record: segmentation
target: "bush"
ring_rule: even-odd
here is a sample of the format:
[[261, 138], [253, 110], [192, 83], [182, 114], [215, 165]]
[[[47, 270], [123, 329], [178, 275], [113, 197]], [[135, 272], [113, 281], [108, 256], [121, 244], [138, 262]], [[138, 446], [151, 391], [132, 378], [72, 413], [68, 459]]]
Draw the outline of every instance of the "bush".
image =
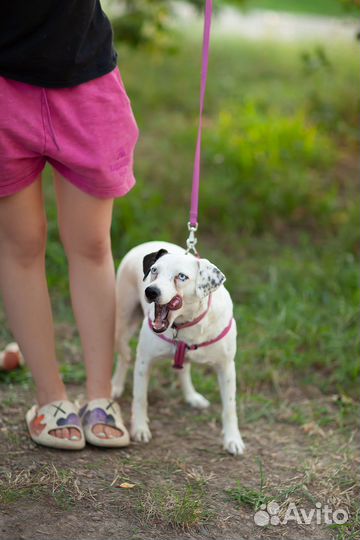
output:
[[205, 147], [208, 151], [207, 157], [216, 169], [216, 182], [203, 183], [204, 207], [216, 213], [216, 222], [231, 223], [254, 232], [262, 232], [269, 225], [284, 225], [309, 224], [320, 225], [324, 217], [328, 219], [336, 206], [336, 186], [329, 188], [325, 176], [318, 174], [319, 170], [328, 172], [333, 164], [335, 152], [332, 141], [307, 119], [303, 110], [291, 115], [263, 107], [252, 101], [247, 101], [240, 105], [236, 105], [221, 111], [213, 126], [208, 131]]

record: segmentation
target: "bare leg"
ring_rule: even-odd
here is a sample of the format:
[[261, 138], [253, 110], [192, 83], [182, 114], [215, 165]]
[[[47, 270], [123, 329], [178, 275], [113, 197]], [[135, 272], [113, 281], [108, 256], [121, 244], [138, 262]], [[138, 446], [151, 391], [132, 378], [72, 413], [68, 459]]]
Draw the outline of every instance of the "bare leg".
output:
[[[82, 344], [87, 374], [87, 394], [89, 400], [100, 398], [111, 398], [111, 379], [114, 360], [115, 293], [115, 271], [111, 248], [110, 232], [112, 213], [113, 199], [101, 199], [86, 194], [60, 175], [55, 172], [55, 184], [58, 208], [59, 229], [63, 245], [68, 259], [71, 297], [74, 313]], [[93, 429], [94, 433], [102, 438], [119, 436], [119, 429], [98, 423]]]
[[183, 393], [185, 402], [189, 404], [193, 407], [202, 409], [208, 407], [210, 403], [206, 398], [196, 391], [192, 383], [191, 374], [191, 366], [190, 362], [186, 362], [181, 370], [178, 370], [179, 379], [181, 388]]
[[[47, 226], [40, 175], [36, 181], [18, 193], [11, 196], [0, 198], [0, 286], [9, 325], [35, 381], [38, 406], [42, 406], [52, 401], [67, 399], [65, 388], [61, 378], [56, 360], [53, 321], [45, 271], [45, 257]], [[53, 435], [66, 438], [80, 435], [77, 429], [62, 428], [54, 431]]]

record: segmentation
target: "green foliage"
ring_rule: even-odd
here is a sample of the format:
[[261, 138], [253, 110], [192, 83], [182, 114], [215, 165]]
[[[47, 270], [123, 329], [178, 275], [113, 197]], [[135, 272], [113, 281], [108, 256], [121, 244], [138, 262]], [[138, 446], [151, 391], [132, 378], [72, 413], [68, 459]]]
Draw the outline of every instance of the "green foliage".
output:
[[123, 13], [112, 19], [112, 24], [114, 32], [116, 38], [133, 46], [155, 44], [159, 47], [164, 47], [170, 43], [170, 38], [168, 30], [169, 18], [169, 8], [168, 3], [164, 0], [127, 0], [122, 3]]
[[325, 173], [334, 162], [334, 146], [330, 138], [323, 134], [309, 120], [301, 110], [291, 115], [283, 115], [281, 111], [268, 109], [260, 106], [253, 101], [247, 101], [243, 104], [231, 106], [221, 112], [209, 131], [205, 143], [208, 154], [212, 159], [217, 181], [204, 184], [203, 195], [206, 206], [211, 207], [211, 200], [217, 200], [216, 210], [211, 217], [219, 224], [244, 228], [254, 232], [261, 232], [275, 223], [291, 225], [310, 221], [316, 225], [320, 225], [325, 216], [327, 224], [336, 205], [336, 190], [327, 188], [321, 177], [312, 172], [321, 168]]
[[[171, 3], [166, 0], [112, 0], [112, 4], [121, 8], [120, 12], [113, 16], [112, 23], [116, 39], [124, 43], [125, 42], [134, 47], [143, 46], [160, 49], [172, 50], [176, 46], [172, 25], [172, 17], [176, 2]], [[246, 9], [264, 9], [278, 11], [335, 16], [359, 16], [359, 0], [300, 0], [253, 0], [215, 0], [213, 5], [215, 12], [229, 4]], [[203, 9], [205, 0], [184, 0], [189, 4], [193, 5], [200, 13]]]
[[312, 247], [307, 240], [292, 248], [278, 248], [262, 242], [263, 250], [256, 253], [249, 247], [236, 266], [237, 279], [233, 270], [228, 276], [228, 281], [236, 285], [232, 292], [240, 300], [235, 312], [238, 323], [239, 337], [238, 363], [239, 369], [239, 382], [246, 380], [245, 386], [258, 385], [262, 381], [271, 381], [274, 385], [285, 384], [291, 373], [298, 380], [315, 384], [325, 391], [335, 388], [341, 391], [346, 388], [354, 390], [359, 377], [359, 366], [358, 362], [359, 340], [357, 328], [359, 298], [357, 262], [353, 255], [341, 253], [335, 243], [325, 248]]
[[0, 383], [4, 383], [8, 385], [15, 384], [21, 385], [24, 387], [28, 387], [31, 380], [31, 375], [29, 371], [26, 367], [22, 367], [15, 370], [9, 371], [0, 371]]
[[[357, 50], [351, 45], [325, 45], [321, 54], [310, 44], [279, 45], [267, 43], [250, 43], [233, 38], [213, 37], [206, 99], [201, 176], [199, 251], [223, 270], [234, 301], [239, 337], [237, 360], [240, 390], [260, 391], [263, 385], [285, 386], [294, 380], [299, 384], [313, 383], [326, 392], [355, 395], [359, 372], [357, 362], [359, 346], [357, 327], [359, 298], [357, 250], [359, 234], [356, 143], [358, 116], [358, 90]], [[136, 186], [126, 197], [115, 199], [112, 227], [113, 254], [117, 265], [127, 250], [139, 243], [154, 239], [165, 239], [183, 245], [186, 233], [198, 113], [199, 72], [201, 43], [189, 31], [185, 40], [179, 41], [177, 54], [173, 56], [122, 47], [120, 53], [122, 74], [141, 132], [135, 156]], [[47, 274], [56, 321], [66, 321], [74, 326], [70, 305], [67, 262], [58, 235], [54, 190], [47, 168], [44, 181], [49, 228], [47, 255]], [[214, 376], [194, 368], [196, 386], [208, 396], [219, 398]], [[82, 382], [85, 375], [82, 365], [63, 363], [65, 381]], [[1, 373], [1, 379], [6, 383], [29, 382], [28, 371], [22, 370], [11, 374]], [[0, 309], [0, 334], [2, 346], [13, 339]], [[251, 414], [265, 416], [266, 403]], [[67, 349], [62, 339], [58, 345]]]

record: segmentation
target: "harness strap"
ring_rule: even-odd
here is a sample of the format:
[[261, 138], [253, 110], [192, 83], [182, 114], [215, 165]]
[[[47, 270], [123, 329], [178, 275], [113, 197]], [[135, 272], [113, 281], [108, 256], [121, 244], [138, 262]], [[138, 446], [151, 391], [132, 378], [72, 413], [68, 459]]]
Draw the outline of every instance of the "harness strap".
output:
[[179, 330], [183, 328], [189, 327], [194, 325], [201, 321], [206, 315], [211, 305], [212, 296], [210, 292], [208, 299], [208, 304], [207, 308], [204, 312], [194, 319], [190, 321], [183, 323], [175, 324], [174, 322], [172, 325], [173, 328]]
[[185, 356], [187, 345], [186, 343], [182, 341], [178, 341], [177, 343], [173, 366], [176, 369], [182, 369], [183, 367]]
[[[156, 334], [159, 338], [169, 343], [176, 345], [176, 349], [174, 359], [173, 368], [182, 370], [185, 358], [186, 350], [195, 350], [201, 347], [208, 346], [220, 340], [227, 335], [231, 328], [234, 318], [232, 317], [227, 325], [218, 336], [210, 340], [197, 344], [188, 345], [187, 343], [181, 340], [169, 338], [160, 334]], [[148, 318], [148, 323], [151, 330], [153, 331], [150, 318]]]

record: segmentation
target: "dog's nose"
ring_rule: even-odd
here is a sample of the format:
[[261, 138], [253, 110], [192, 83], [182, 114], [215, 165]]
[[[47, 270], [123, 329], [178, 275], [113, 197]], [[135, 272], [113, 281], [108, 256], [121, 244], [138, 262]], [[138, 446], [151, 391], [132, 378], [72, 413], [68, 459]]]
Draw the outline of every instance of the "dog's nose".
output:
[[155, 301], [160, 295], [160, 290], [155, 286], [148, 286], [145, 290], [145, 294], [147, 299], [151, 302]]

